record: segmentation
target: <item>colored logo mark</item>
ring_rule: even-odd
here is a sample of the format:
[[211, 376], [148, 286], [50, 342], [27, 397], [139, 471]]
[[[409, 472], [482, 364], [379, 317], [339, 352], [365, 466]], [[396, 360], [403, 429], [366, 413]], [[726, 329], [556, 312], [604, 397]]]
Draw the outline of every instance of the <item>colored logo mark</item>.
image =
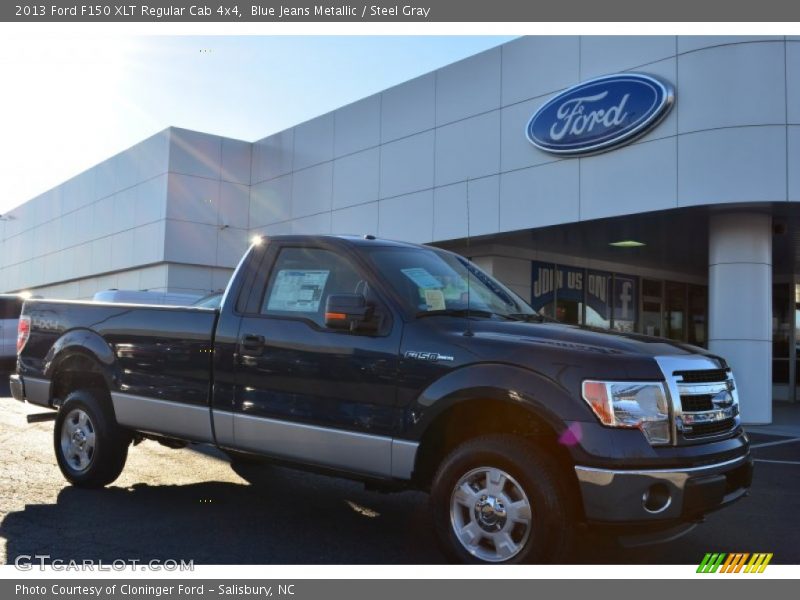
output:
[[540, 150], [559, 155], [584, 155], [611, 149], [631, 141], [644, 133], [663, 119], [674, 103], [674, 88], [667, 83], [648, 75], [640, 73], [622, 73], [597, 78], [581, 83], [562, 92], [540, 107], [531, 118], [526, 128], [526, 135], [529, 141]]
[[696, 573], [741, 573], [763, 573], [773, 556], [773, 553], [706, 553], [703, 559], [697, 569]]

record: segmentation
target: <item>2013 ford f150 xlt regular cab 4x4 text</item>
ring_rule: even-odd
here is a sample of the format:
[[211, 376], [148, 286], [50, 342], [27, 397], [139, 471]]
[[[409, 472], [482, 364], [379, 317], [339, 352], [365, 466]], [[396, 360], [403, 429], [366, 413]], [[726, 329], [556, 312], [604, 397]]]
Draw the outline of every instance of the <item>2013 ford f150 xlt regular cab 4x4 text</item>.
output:
[[433, 521], [442, 544], [453, 559], [493, 563], [560, 560], [580, 529], [592, 525], [640, 535], [671, 535], [745, 494], [753, 475], [748, 438], [741, 428], [736, 384], [725, 360], [698, 348], [649, 337], [619, 334], [559, 324], [541, 317], [513, 292], [459, 255], [429, 247], [379, 240], [372, 237], [284, 236], [261, 239], [250, 248], [232, 278], [219, 309], [38, 300], [25, 302], [19, 328], [17, 374], [11, 378], [14, 397], [57, 410], [53, 445], [62, 474], [76, 486], [95, 487], [111, 483], [123, 469], [130, 443], [149, 437], [170, 445], [210, 443], [237, 457], [256, 456], [291, 465], [354, 478], [379, 488], [429, 490]]

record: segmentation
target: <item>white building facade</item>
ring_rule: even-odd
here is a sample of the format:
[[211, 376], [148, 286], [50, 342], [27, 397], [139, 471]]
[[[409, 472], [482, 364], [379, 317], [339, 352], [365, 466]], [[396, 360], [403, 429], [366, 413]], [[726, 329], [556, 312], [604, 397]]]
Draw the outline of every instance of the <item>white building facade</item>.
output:
[[[440, 245], [465, 253], [542, 310], [564, 321], [661, 336], [704, 346], [726, 357], [736, 370], [745, 422], [769, 423], [773, 401], [794, 401], [797, 395], [795, 334], [797, 229], [800, 197], [800, 37], [550, 36], [517, 39], [252, 143], [171, 127], [13, 210], [1, 224], [0, 280], [3, 291], [28, 290], [51, 297], [89, 298], [98, 290], [112, 288], [204, 293], [223, 287], [253, 234], [316, 233], [372, 233], [382, 237]], [[630, 72], [650, 75], [674, 88], [674, 104], [663, 119], [630, 143], [594, 155], [562, 156], [537, 149], [526, 136], [526, 127], [538, 109], [570, 87], [600, 76]], [[613, 246], [620, 241], [643, 245]]]

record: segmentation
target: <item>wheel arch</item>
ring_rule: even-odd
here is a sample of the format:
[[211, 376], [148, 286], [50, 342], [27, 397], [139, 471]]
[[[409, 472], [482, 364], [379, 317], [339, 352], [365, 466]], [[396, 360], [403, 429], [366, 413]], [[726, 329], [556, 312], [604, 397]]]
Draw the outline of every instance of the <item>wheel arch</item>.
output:
[[75, 329], [64, 334], [52, 346], [45, 359], [44, 374], [50, 381], [50, 404], [58, 405], [72, 391], [78, 389], [90, 389], [101, 390], [110, 403], [110, 393], [114, 381], [115, 355], [105, 340], [95, 332], [87, 329]]
[[581, 419], [585, 413], [565, 388], [556, 382], [530, 370], [510, 365], [481, 365], [474, 368], [453, 372], [450, 381], [438, 380], [420, 396], [415, 410], [419, 411], [415, 432], [419, 445], [416, 454], [413, 479], [417, 487], [428, 489], [439, 464], [455, 447], [468, 440], [486, 434], [509, 433], [530, 439], [556, 459], [569, 486], [577, 490], [573, 460], [568, 448], [559, 441], [569, 421]]

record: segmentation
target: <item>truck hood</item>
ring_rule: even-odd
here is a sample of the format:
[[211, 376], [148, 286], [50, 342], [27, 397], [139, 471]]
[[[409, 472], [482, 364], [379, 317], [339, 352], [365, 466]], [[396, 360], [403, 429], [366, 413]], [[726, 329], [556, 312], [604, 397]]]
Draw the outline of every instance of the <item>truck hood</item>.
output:
[[578, 326], [550, 323], [501, 322], [492, 320], [473, 320], [470, 326], [476, 338], [488, 341], [500, 342], [547, 347], [609, 355], [635, 355], [644, 357], [702, 355], [714, 359], [720, 359], [703, 348], [666, 339], [636, 334], [630, 334]]

